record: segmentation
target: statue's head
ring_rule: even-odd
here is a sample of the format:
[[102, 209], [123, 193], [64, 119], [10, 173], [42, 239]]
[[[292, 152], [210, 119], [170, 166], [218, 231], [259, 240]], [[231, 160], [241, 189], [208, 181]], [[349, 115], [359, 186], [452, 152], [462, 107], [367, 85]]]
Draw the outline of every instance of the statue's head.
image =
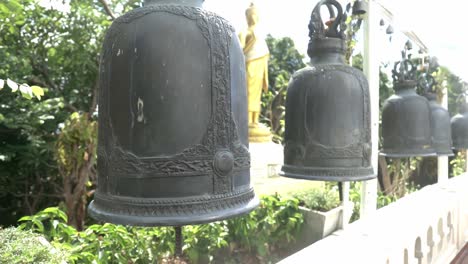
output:
[[252, 2], [249, 7], [250, 8], [247, 8], [245, 12], [248, 26], [252, 26], [256, 24], [257, 24], [258, 20], [258, 11], [256, 7], [253, 2]]

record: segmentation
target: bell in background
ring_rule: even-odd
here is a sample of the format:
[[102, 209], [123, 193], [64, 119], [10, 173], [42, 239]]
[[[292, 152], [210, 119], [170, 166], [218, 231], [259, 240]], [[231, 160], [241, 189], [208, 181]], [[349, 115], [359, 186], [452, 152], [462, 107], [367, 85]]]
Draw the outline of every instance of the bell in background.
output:
[[246, 86], [244, 57], [233, 27], [228, 22], [217, 15], [201, 8], [203, 0], [187, 0], [183, 1], [153, 0], [115, 20], [107, 33], [104, 43], [100, 68], [98, 165], [98, 187], [89, 209], [90, 215], [98, 220], [120, 224], [147, 226], [165, 225], [176, 226], [209, 222], [233, 217], [253, 210], [259, 203], [250, 184]]
[[387, 157], [398, 158], [420, 156], [431, 156], [436, 155], [432, 145], [431, 120], [431, 109], [427, 99], [417, 94], [415, 89], [417, 85], [415, 73], [416, 69], [412, 63], [406, 56], [406, 51], [403, 51], [403, 61], [395, 63], [392, 73], [393, 81], [393, 87], [396, 93], [385, 101], [382, 111], [382, 128], [383, 148], [379, 154]]
[[438, 156], [453, 156], [452, 146], [452, 142], [450, 120], [450, 116], [447, 110], [441, 106], [437, 102], [437, 94], [435, 90], [435, 81], [432, 75], [425, 73], [420, 76], [418, 80], [418, 87], [423, 91], [423, 96], [427, 98], [429, 102], [430, 109], [431, 115], [431, 128], [433, 148]]
[[[368, 83], [362, 72], [345, 64], [344, 58], [346, 47], [344, 31], [346, 18], [339, 3], [333, 0], [324, 0], [319, 2], [313, 10], [309, 26], [309, 40], [308, 53], [311, 65], [296, 72], [290, 81], [287, 93], [286, 102], [284, 162], [281, 175], [287, 177], [313, 180], [334, 181], [350, 181], [371, 179], [375, 177], [370, 161], [371, 153], [370, 107]], [[320, 15], [320, 10], [323, 5], [327, 6], [332, 18], [326, 29]], [[337, 9], [337, 17], [331, 10], [333, 6]]]
[[356, 0], [352, 6], [352, 14], [355, 15], [363, 15], [367, 13], [368, 9], [368, 3], [365, 1], [360, 0]]
[[[458, 99], [459, 105], [458, 103], [459, 113], [451, 118], [451, 127], [453, 144], [453, 148], [456, 150], [468, 149], [468, 105], [465, 101], [465, 94], [462, 94]], [[461, 100], [462, 98], [463, 102], [460, 102]]]

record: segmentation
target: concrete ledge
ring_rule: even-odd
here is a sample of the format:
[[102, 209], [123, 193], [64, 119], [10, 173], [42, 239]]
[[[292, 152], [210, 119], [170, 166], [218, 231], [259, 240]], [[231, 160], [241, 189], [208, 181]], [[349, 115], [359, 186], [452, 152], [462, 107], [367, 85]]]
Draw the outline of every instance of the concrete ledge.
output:
[[468, 230], [468, 178], [466, 174], [451, 179], [444, 183], [428, 186], [419, 191], [406, 196], [396, 202], [378, 210], [366, 219], [359, 220], [349, 225], [346, 230], [340, 230], [325, 238], [281, 261], [282, 264], [314, 263], [373, 263], [436, 263], [445, 264], [451, 261], [466, 243]]

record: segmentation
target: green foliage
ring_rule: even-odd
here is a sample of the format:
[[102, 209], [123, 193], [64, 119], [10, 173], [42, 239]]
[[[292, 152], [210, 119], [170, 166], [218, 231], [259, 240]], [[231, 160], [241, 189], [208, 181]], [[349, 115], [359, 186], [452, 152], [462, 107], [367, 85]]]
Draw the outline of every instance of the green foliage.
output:
[[268, 35], [266, 40], [270, 53], [268, 69], [269, 75], [268, 77], [269, 89], [267, 93], [263, 93], [262, 98], [262, 106], [261, 121], [267, 124], [272, 130], [274, 137], [274, 141], [280, 142], [282, 139], [284, 131], [284, 110], [286, 91], [289, 80], [294, 72], [304, 67], [303, 56], [296, 50], [293, 40], [287, 37], [279, 39], [276, 39], [269, 35]]
[[345, 21], [346, 27], [346, 40], [347, 46], [345, 55], [345, 59], [348, 64], [349, 64], [351, 58], [357, 43], [357, 34], [361, 28], [364, 15], [356, 15], [352, 14], [352, 3], [356, 2], [357, 1], [352, 1], [346, 6], [347, 20]]
[[451, 175], [452, 177], [460, 175], [466, 172], [466, 153], [462, 152], [457, 152], [456, 156], [450, 161], [451, 169]]
[[27, 84], [19, 84], [9, 79], [6, 80], [0, 79], [0, 90], [2, 90], [6, 85], [10, 88], [13, 93], [17, 92], [21, 94], [21, 96], [27, 99], [31, 99], [35, 96], [39, 101], [43, 95], [44, 97], [44, 89], [38, 86], [32, 85], [34, 86], [30, 86]]
[[[29, 230], [42, 234], [56, 247], [66, 250], [69, 254], [68, 261], [72, 263], [154, 263], [166, 259], [174, 254], [175, 233], [173, 227], [146, 228], [121, 226], [107, 223], [102, 225], [98, 224], [92, 225], [82, 231], [78, 231], [72, 226], [68, 225], [67, 215], [57, 207], [50, 207], [31, 216], [26, 216], [20, 219], [20, 229]], [[303, 217], [298, 208], [299, 201], [295, 199], [282, 199], [278, 195], [262, 197], [261, 206], [248, 215], [241, 217], [209, 224], [183, 227], [184, 246], [183, 251], [192, 263], [199, 263], [210, 262], [214, 260], [227, 261], [231, 255], [223, 251], [233, 248], [233, 252], [243, 252], [242, 256], [248, 254], [267, 259], [275, 249], [288, 247], [288, 242], [292, 242], [303, 221]]]
[[[350, 200], [354, 203], [353, 213], [350, 221], [353, 222], [360, 218], [360, 206], [361, 198], [362, 182], [351, 182], [350, 190], [349, 194]], [[387, 195], [379, 190], [377, 194], [377, 208], [381, 208], [386, 206], [396, 201], [402, 197], [395, 195]], [[416, 187], [408, 183], [404, 185], [405, 187], [405, 194], [408, 194], [417, 191]]]
[[[100, 3], [91, 0], [77, 1], [64, 1], [69, 3], [69, 10], [59, 10], [42, 6], [49, 1], [24, 0], [0, 1], [0, 71], [0, 111], [0, 216], [0, 224], [7, 225], [14, 223], [20, 215], [35, 213], [37, 210], [57, 203], [60, 196], [60, 179], [53, 153], [58, 126], [68, 117], [70, 112], [78, 110], [90, 111], [93, 107], [97, 85], [98, 61], [103, 34], [110, 22]], [[42, 101], [24, 100], [34, 97], [38, 99], [44, 97]], [[119, 1], [113, 1], [117, 6]], [[42, 90], [38, 87], [48, 87]]]
[[339, 197], [339, 193], [337, 188], [315, 188], [311, 190], [307, 190], [300, 192], [294, 194], [294, 197], [300, 201], [304, 206], [313, 210], [324, 212], [328, 211], [339, 206], [340, 204]]
[[466, 83], [462, 81], [459, 77], [453, 74], [448, 68], [441, 66], [437, 74], [436, 79], [438, 83], [442, 85], [444, 81], [447, 89], [448, 103], [448, 110], [451, 116], [457, 115], [458, 109], [458, 105], [460, 101], [460, 95], [464, 93], [466, 89]]
[[54, 246], [63, 248], [68, 251], [70, 255], [68, 259], [69, 263], [153, 263], [164, 256], [173, 252], [173, 238], [174, 232], [169, 228], [146, 228], [128, 227], [110, 224], [96, 225], [92, 225], [83, 231], [77, 231], [74, 227], [67, 224], [68, 219], [65, 213], [56, 207], [51, 207], [39, 212], [32, 216], [26, 216], [20, 219], [21, 224], [19, 228], [36, 232], [44, 235]]
[[89, 114], [81, 114], [74, 112], [67, 120], [58, 137], [55, 150], [59, 173], [62, 178], [64, 199], [68, 217], [68, 223], [74, 226], [79, 230], [83, 229], [86, 213], [85, 207], [87, 203], [87, 189], [92, 186], [92, 181], [94, 180], [95, 172], [97, 137], [97, 122], [90, 119]]
[[183, 249], [185, 255], [194, 263], [203, 263], [210, 262], [214, 259], [215, 253], [219, 250], [228, 246], [227, 238], [229, 230], [225, 222], [216, 222], [203, 225], [189, 226], [183, 227], [184, 246]]
[[228, 241], [235, 241], [240, 248], [246, 251], [262, 257], [269, 256], [274, 249], [285, 248], [289, 242], [293, 241], [303, 222], [303, 216], [299, 210], [299, 200], [295, 199], [281, 199], [279, 195], [267, 196], [262, 197], [260, 207], [248, 215], [230, 220], [227, 223], [229, 232]]
[[63, 175], [69, 176], [78, 168], [83, 166], [87, 161], [96, 156], [97, 130], [97, 122], [90, 120], [88, 115], [75, 112], [69, 117], [59, 135], [57, 143], [57, 159], [59, 167]]
[[49, 244], [46, 239], [40, 235], [33, 233], [30, 231], [25, 231], [12, 227], [5, 229], [0, 229], [0, 260], [2, 263], [17, 264], [27, 264], [31, 263], [40, 264], [58, 264], [65, 263], [67, 255], [65, 251], [56, 248]]
[[39, 208], [43, 208], [56, 203], [58, 198], [56, 187], [58, 183], [53, 157], [53, 149], [55, 134], [58, 124], [63, 117], [63, 100], [59, 98], [48, 98], [47, 93], [41, 101], [31, 100], [26, 100], [17, 92], [13, 93], [1, 91], [0, 102], [0, 216], [0, 225], [8, 225], [14, 223], [20, 215], [33, 213]]

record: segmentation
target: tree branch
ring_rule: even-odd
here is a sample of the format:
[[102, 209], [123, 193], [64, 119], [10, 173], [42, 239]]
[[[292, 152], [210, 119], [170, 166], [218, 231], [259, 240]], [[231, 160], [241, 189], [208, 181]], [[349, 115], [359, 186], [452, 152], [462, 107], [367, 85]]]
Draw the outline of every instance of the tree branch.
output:
[[106, 0], [99, 0], [99, 1], [103, 6], [106, 12], [111, 18], [113, 20], [115, 20], [115, 16], [111, 10]]
[[35, 62], [33, 57], [31, 57], [29, 58], [32, 68], [35, 70], [41, 75], [42, 75], [45, 80], [46, 87], [49, 87], [55, 90], [56, 90], [58, 86], [53, 82], [50, 76], [48, 71], [47, 66], [41, 65], [40, 65]]
[[99, 75], [96, 79], [93, 89], [92, 98], [91, 106], [89, 110], [89, 111], [90, 117], [96, 109], [97, 105], [98, 96], [99, 80]]

